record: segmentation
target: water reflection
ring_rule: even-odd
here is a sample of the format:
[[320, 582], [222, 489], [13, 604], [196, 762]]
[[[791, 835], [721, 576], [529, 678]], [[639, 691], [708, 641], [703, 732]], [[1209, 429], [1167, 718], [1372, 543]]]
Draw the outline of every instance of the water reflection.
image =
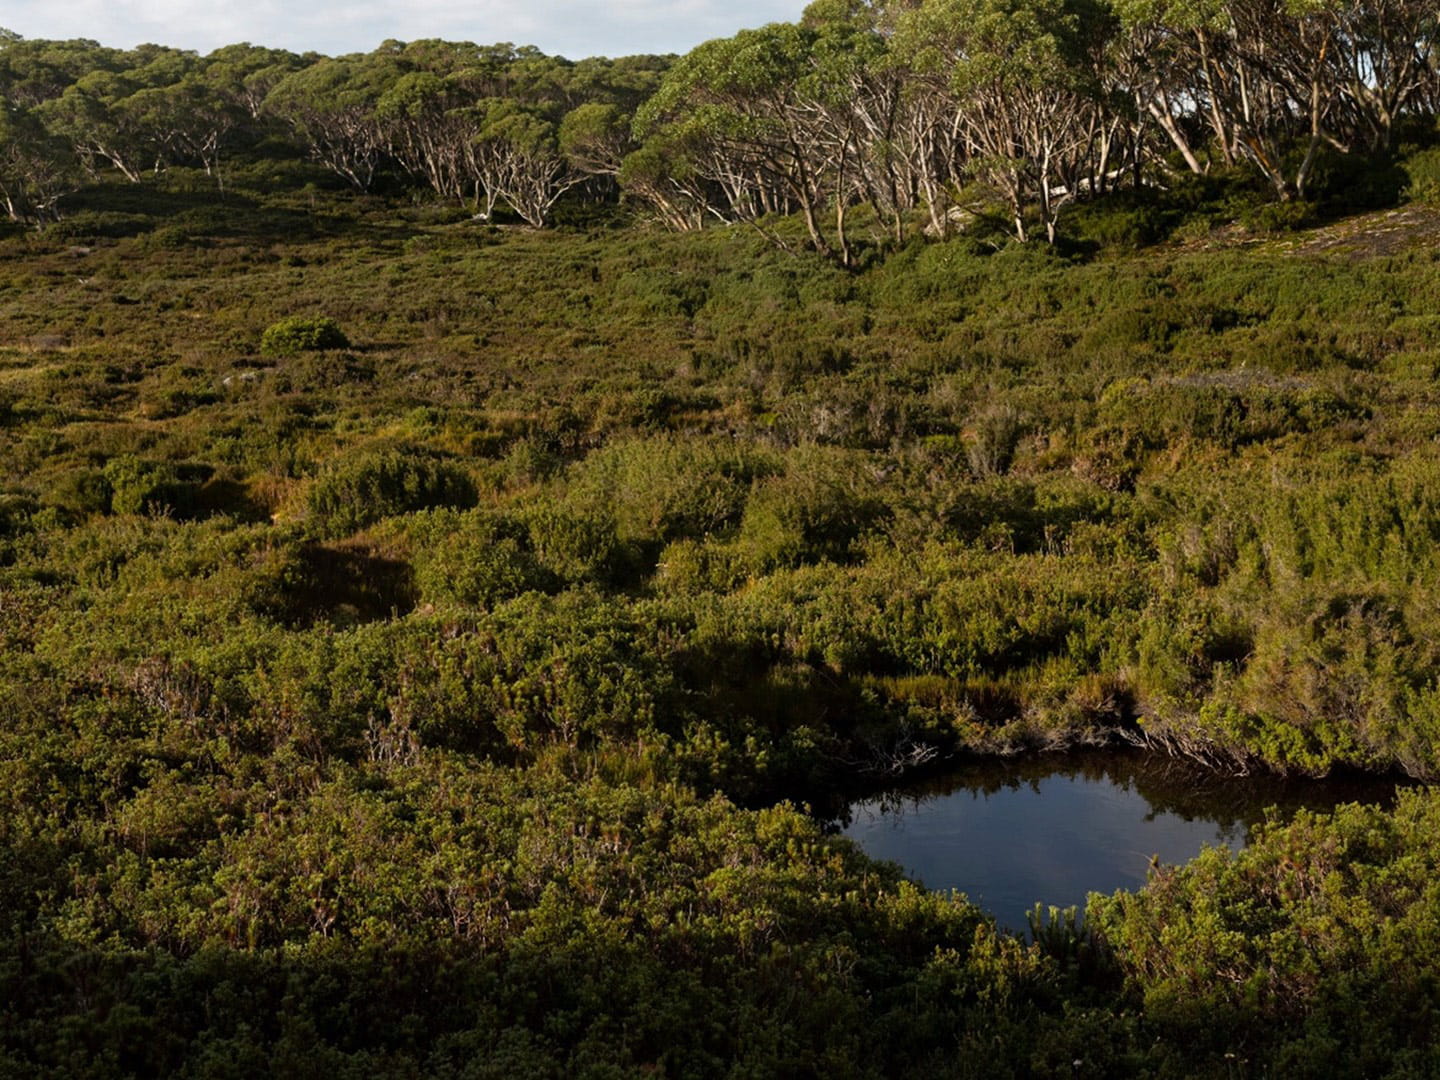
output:
[[1008, 926], [1021, 929], [1034, 903], [1083, 906], [1087, 892], [1139, 888], [1153, 859], [1166, 863], [1186, 862], [1207, 845], [1243, 846], [1249, 826], [1264, 820], [1267, 807], [1286, 820], [1299, 808], [1327, 810], [1342, 802], [1393, 802], [1394, 784], [1369, 778], [1302, 780], [1271, 777], [1227, 777], [1185, 762], [1145, 755], [1109, 753], [978, 762], [942, 777], [853, 805], [840, 824], [871, 856], [896, 862], [930, 888], [962, 891]]

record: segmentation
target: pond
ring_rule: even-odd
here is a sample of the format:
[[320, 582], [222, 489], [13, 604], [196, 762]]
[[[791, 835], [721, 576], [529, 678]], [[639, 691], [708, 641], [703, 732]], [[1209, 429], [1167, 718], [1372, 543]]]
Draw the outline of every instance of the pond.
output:
[[1190, 861], [1206, 844], [1242, 848], [1249, 826], [1264, 820], [1267, 806], [1287, 820], [1299, 809], [1328, 810], [1343, 802], [1393, 803], [1395, 783], [1368, 777], [1319, 780], [1226, 776], [1187, 762], [1141, 754], [1099, 753], [980, 761], [931, 780], [852, 805], [841, 822], [842, 831], [874, 857], [895, 862], [931, 889], [961, 891], [1008, 927], [1022, 930], [1035, 903], [1084, 906], [1087, 893], [1142, 887], [1153, 857], [1168, 865]]

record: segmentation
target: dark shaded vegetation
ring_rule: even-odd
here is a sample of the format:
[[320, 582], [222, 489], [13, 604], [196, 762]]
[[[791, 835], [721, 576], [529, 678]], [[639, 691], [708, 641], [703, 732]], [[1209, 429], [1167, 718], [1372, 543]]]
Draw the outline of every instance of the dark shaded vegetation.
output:
[[[1437, 812], [1430, 794], [1268, 828], [1246, 852], [1161, 871], [1144, 893], [1094, 901], [1085, 925], [1054, 912], [1027, 943], [1003, 934], [964, 898], [928, 895], [824, 832], [815, 815], [929, 761], [1115, 743], [1251, 771], [1440, 774], [1440, 563], [1440, 322], [1434, 140], [1422, 131], [1355, 171], [1341, 154], [1311, 163], [1308, 204], [1268, 201], [1243, 169], [1073, 203], [1047, 247], [1010, 242], [985, 222], [952, 239], [893, 239], [877, 214], [847, 267], [804, 247], [797, 219], [673, 235], [615, 225], [615, 193], [573, 188], [547, 231], [502, 226], [414, 197], [384, 161], [367, 196], [335, 190], [294, 146], [259, 140], [226, 166], [224, 194], [194, 155], [134, 184], [116, 162], [68, 197], [62, 221], [0, 238], [0, 1069], [17, 1075], [858, 1076], [1418, 1076], [1435, 1072]], [[1291, 233], [1294, 226], [1404, 192], [1405, 207]], [[658, 74], [634, 63], [628, 106]], [[615, 118], [589, 113], [590, 152]]]

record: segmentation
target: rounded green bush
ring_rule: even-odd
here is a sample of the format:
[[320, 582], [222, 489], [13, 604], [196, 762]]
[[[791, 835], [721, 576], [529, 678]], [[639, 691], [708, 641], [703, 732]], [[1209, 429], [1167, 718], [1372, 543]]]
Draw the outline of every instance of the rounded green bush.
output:
[[[104, 468], [101, 479], [110, 492], [109, 507], [114, 514], [141, 514], [170, 513], [184, 508], [189, 492], [187, 486], [183, 484], [176, 468], [168, 462], [150, 461], [127, 455], [110, 460]], [[96, 487], [95, 494], [97, 499], [103, 491], [103, 487]]]
[[477, 495], [473, 482], [461, 467], [409, 448], [366, 451], [337, 461], [319, 476], [307, 496], [307, 509], [313, 523], [324, 535], [343, 536], [390, 516], [437, 507], [469, 508], [475, 504]]
[[271, 357], [293, 356], [301, 352], [343, 348], [349, 346], [349, 340], [334, 319], [326, 316], [291, 316], [274, 323], [264, 331], [261, 341], [261, 354]]
[[1406, 194], [1411, 201], [1440, 207], [1440, 146], [1414, 153], [1402, 164], [1407, 179]]
[[43, 503], [83, 516], [110, 512], [114, 491], [111, 481], [105, 474], [96, 469], [80, 469], [63, 474], [43, 495]]
[[544, 591], [552, 585], [551, 576], [539, 563], [532, 549], [529, 532], [522, 523], [497, 514], [474, 511], [462, 514], [440, 509], [416, 526], [417, 550], [414, 567], [415, 583], [424, 602], [461, 604], [487, 610], [529, 591]]

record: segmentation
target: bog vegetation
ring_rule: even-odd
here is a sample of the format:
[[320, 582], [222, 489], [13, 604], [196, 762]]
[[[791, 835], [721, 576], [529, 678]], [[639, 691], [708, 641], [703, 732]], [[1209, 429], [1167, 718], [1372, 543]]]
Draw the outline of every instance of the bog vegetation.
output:
[[1428, 792], [1267, 828], [1247, 851], [1161, 871], [1141, 894], [1094, 899], [1085, 922], [1049, 912], [1023, 942], [961, 898], [928, 894], [824, 830], [827, 812], [913, 767], [954, 756], [1122, 744], [1240, 769], [1440, 775], [1440, 210], [1434, 5], [1115, 4], [930, 0], [896, 9], [819, 2], [800, 23], [748, 31], [677, 58], [565, 61], [525, 49], [420, 41], [335, 59], [237, 45], [212, 54], [0, 39], [0, 436], [0, 1073], [19, 1075], [625, 1076], [1425, 1076], [1436, 1071], [1440, 805]]

